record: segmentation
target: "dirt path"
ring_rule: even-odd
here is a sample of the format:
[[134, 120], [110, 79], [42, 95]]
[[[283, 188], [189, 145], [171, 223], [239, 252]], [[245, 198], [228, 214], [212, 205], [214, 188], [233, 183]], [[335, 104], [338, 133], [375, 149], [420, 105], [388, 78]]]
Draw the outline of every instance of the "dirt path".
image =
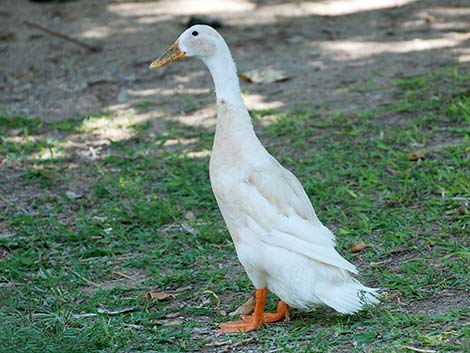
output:
[[[148, 63], [162, 52], [183, 30], [189, 14], [219, 18], [224, 25], [221, 31], [229, 44], [241, 72], [258, 68], [271, 67], [285, 71], [292, 78], [286, 82], [262, 85], [242, 83], [249, 109], [284, 108], [314, 108], [326, 112], [365, 110], [390, 103], [392, 99], [390, 85], [394, 80], [434, 69], [456, 60], [462, 62], [470, 60], [469, 33], [470, 12], [466, 1], [413, 1], [409, 0], [296, 2], [292, 1], [192, 1], [186, 0], [153, 2], [109, 1], [102, 0], [43, 4], [24, 1], [7, 1], [2, 3], [0, 49], [2, 60], [0, 110], [10, 114], [52, 120], [87, 116], [108, 109], [124, 112], [143, 100], [152, 105], [153, 110], [181, 116], [187, 124], [197, 124], [214, 115], [211, 79], [202, 64], [193, 60], [155, 72], [148, 71]], [[24, 19], [105, 48], [102, 52], [94, 53], [24, 25]]]

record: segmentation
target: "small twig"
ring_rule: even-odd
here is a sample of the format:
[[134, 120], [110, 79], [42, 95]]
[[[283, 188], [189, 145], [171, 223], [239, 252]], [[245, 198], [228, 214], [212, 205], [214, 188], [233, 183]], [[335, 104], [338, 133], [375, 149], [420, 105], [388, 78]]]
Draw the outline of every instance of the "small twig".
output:
[[90, 280], [89, 280], [78, 273], [72, 270], [69, 271], [79, 278], [91, 285], [95, 287], [99, 288], [102, 287], [98, 284]]
[[178, 288], [173, 291], [175, 294], [184, 292], [185, 291], [192, 289], [192, 286], [186, 286]]
[[404, 346], [406, 345], [402, 346], [402, 347], [407, 349], [413, 351], [421, 353], [437, 353], [437, 351], [435, 350], [427, 349], [423, 349], [410, 346]]
[[230, 345], [231, 347], [231, 348], [243, 345], [247, 343], [249, 343], [255, 340], [255, 338], [253, 337], [248, 338], [243, 340], [241, 340]]
[[141, 330], [145, 329], [145, 326], [133, 324], [124, 324], [124, 327], [132, 329], [136, 329]]
[[205, 346], [208, 347], [214, 347], [229, 346], [229, 348], [231, 348], [235, 347], [248, 343], [252, 342], [255, 338], [253, 337], [249, 337], [251, 338], [244, 339], [237, 342], [233, 342], [232, 340], [224, 341], [219, 341], [211, 343], [206, 344]]
[[127, 275], [121, 272], [117, 271], [113, 271], [113, 273], [122, 277], [130, 280], [135, 281], [135, 279], [130, 276]]
[[100, 46], [91, 45], [78, 40], [69, 36], [46, 28], [37, 24], [25, 20], [22, 22], [26, 25], [42, 31], [46, 33], [76, 44], [87, 49], [92, 52], [98, 52], [102, 50], [102, 47]]
[[98, 315], [95, 313], [86, 313], [82, 314], [79, 314], [73, 315], [74, 320], [75, 319], [79, 319], [92, 317], [96, 317]]
[[131, 307], [114, 310], [110, 310], [105, 308], [97, 308], [97, 312], [101, 314], [112, 315], [117, 315], [129, 313], [137, 311], [141, 310], [139, 309], [141, 308], [134, 306], [136, 307]]

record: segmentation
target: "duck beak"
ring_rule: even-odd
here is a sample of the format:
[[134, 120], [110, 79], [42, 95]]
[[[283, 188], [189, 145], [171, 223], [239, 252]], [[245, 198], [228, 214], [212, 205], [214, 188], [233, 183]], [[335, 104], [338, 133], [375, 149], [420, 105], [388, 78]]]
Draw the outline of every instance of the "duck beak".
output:
[[178, 44], [179, 44], [178, 39], [174, 44], [169, 47], [166, 52], [157, 59], [151, 63], [150, 68], [151, 69], [153, 69], [160, 68], [169, 64], [172, 62], [176, 61], [181, 60], [186, 56], [186, 53], [181, 51]]

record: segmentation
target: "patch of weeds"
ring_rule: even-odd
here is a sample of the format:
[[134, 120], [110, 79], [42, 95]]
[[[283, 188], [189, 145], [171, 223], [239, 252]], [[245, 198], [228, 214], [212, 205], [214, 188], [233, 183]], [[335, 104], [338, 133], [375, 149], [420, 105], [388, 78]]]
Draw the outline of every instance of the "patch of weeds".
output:
[[112, 201], [119, 200], [119, 202], [114, 202], [110, 203], [104, 213], [109, 218], [114, 220], [118, 223], [140, 226], [159, 227], [165, 224], [169, 223], [178, 218], [178, 210], [163, 196], [147, 190], [142, 178], [138, 176], [133, 176], [129, 177], [122, 175], [122, 176], [104, 177], [99, 180], [95, 188], [98, 197], [108, 199]]
[[[448, 121], [457, 119], [461, 119], [466, 122], [468, 118], [468, 112], [465, 108], [468, 104], [468, 97], [470, 97], [470, 88], [468, 84], [470, 77], [469, 73], [458, 68], [452, 70], [442, 69], [423, 75], [407, 79], [396, 81], [397, 86], [403, 89], [401, 96], [401, 102], [390, 107], [391, 110], [401, 113], [415, 113], [432, 112], [440, 115]], [[448, 110], [445, 109], [448, 105]]]
[[184, 95], [185, 104], [184, 105], [184, 112], [185, 114], [189, 114], [195, 111], [200, 108], [200, 104], [197, 99], [190, 95]]
[[144, 121], [146, 122], [139, 123], [135, 123], [129, 126], [134, 130], [134, 136], [143, 136], [148, 133], [149, 130], [151, 126], [151, 122], [149, 121]]
[[51, 121], [50, 126], [54, 129], [60, 131], [72, 133], [75, 133], [80, 131], [80, 126], [82, 125], [82, 121], [81, 119], [73, 118], [67, 118], [67, 119], [60, 121]]
[[468, 96], [464, 96], [458, 97], [451, 101], [448, 107], [449, 116], [456, 121], [462, 121], [470, 125], [470, 91]]
[[105, 128], [110, 125], [115, 125], [114, 118], [115, 120], [116, 115], [115, 113], [107, 112], [102, 112], [104, 113], [96, 114], [89, 116], [83, 120], [80, 127], [80, 131], [87, 132], [92, 132], [100, 129]]
[[40, 129], [43, 124], [40, 119], [29, 118], [21, 116], [15, 116], [11, 117], [4, 113], [0, 118], [0, 135], [5, 135], [11, 130], [18, 130], [26, 134], [36, 133], [38, 129]]
[[365, 93], [373, 91], [379, 89], [379, 85], [375, 79], [371, 78], [365, 82], [352, 85], [346, 88], [347, 92]]
[[414, 77], [414, 78], [398, 80], [396, 81], [396, 85], [403, 89], [404, 90], [418, 90], [426, 88], [429, 84], [427, 75], [421, 75], [423, 76]]
[[135, 109], [136, 107], [137, 112], [141, 114], [149, 112], [151, 107], [154, 103], [155, 102], [151, 101], [143, 100], [145, 101], [141, 101], [134, 105]]

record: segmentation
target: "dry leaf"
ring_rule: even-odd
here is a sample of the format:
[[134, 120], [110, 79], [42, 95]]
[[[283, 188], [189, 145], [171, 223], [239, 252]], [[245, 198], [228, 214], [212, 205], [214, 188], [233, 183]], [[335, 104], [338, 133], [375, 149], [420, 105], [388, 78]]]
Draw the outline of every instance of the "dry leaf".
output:
[[268, 68], [263, 69], [256, 69], [240, 74], [240, 78], [248, 82], [255, 83], [265, 83], [265, 84], [277, 82], [284, 81], [290, 78], [285, 72], [276, 69]]
[[360, 242], [356, 244], [351, 247], [351, 251], [352, 253], [356, 253], [360, 252], [368, 247], [369, 246], [365, 243], [361, 241], [362, 242]]
[[175, 299], [176, 296], [175, 295], [164, 292], [147, 292], [146, 296], [147, 300], [156, 300], [158, 301], [171, 300]]
[[423, 152], [419, 151], [413, 151], [408, 154], [408, 160], [411, 161], [425, 160], [425, 156]]
[[386, 169], [388, 173], [394, 176], [398, 176], [400, 177], [404, 175], [401, 172], [394, 169], [390, 167], [387, 167]]
[[229, 316], [244, 315], [248, 315], [252, 313], [253, 313], [255, 307], [256, 301], [255, 297], [253, 297], [251, 298], [239, 307], [234, 311], [229, 314]]
[[65, 194], [70, 200], [73, 200], [78, 199], [83, 197], [83, 195], [75, 193], [75, 192], [68, 190], [70, 191], [66, 191]]
[[196, 217], [194, 213], [190, 211], [188, 211], [184, 216], [185, 219], [192, 222], [196, 222]]

